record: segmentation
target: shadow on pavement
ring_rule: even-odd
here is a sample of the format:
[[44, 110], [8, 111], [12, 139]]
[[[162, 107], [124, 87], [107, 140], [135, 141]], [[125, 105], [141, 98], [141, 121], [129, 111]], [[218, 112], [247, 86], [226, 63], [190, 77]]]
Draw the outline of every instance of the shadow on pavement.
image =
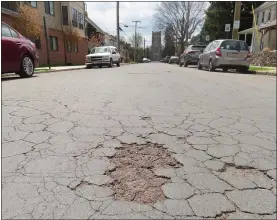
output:
[[27, 79], [25, 80], [29, 79], [37, 77], [38, 76], [33, 75], [32, 77], [28, 78], [21, 78], [18, 76], [14, 74], [14, 75], [1, 76], [1, 80], [3, 83], [3, 81], [18, 80], [22, 80]]

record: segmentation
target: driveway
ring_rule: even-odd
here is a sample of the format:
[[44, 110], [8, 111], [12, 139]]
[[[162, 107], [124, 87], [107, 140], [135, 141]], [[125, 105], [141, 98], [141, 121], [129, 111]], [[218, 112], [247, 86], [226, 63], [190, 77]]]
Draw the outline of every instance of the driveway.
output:
[[149, 63], [110, 68], [71, 71], [41, 74], [29, 79], [16, 79], [10, 78], [2, 80], [2, 218], [55, 219], [144, 219], [148, 218], [165, 219], [177, 218], [182, 219], [202, 218], [251, 219], [276, 219], [276, 77], [217, 72], [200, 71], [192, 66], [187, 68], [161, 63]]

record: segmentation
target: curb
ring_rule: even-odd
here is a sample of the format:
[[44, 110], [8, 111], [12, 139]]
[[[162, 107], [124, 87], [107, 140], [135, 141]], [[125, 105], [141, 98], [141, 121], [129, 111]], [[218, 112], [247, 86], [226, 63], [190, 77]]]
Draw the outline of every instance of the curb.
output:
[[[47, 73], [55, 72], [68, 71], [77, 70], [86, 69], [86, 67], [83, 67], [79, 68], [73, 68], [67, 69], [53, 70], [48, 70], [42, 71], [34, 72], [34, 74]], [[121, 63], [121, 65], [124, 65], [122, 66], [126, 65], [130, 65], [130, 63]]]
[[253, 71], [253, 74], [260, 75], [265, 75], [272, 76], [276, 76], [276, 72], [265, 72]]
[[46, 73], [57, 72], [65, 71], [78, 70], [85, 69], [85, 67], [81, 67], [83, 68], [73, 68], [69, 69], [55, 70], [48, 70], [42, 71], [34, 72], [34, 74]]

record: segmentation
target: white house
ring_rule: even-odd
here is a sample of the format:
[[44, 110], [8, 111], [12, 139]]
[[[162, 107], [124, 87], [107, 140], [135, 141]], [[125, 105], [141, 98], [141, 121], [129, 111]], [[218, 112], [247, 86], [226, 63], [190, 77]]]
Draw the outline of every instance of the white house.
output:
[[268, 48], [272, 50], [276, 50], [277, 49], [276, 44], [276, 31], [277, 27], [276, 20], [276, 9], [277, 7], [276, 2], [266, 2], [264, 3], [254, 10], [258, 32], [256, 30], [253, 18], [253, 27], [249, 29], [245, 30], [239, 32], [240, 35], [245, 35], [245, 39], [247, 34], [252, 34], [251, 51], [254, 52], [258, 52], [262, 49], [264, 48]]

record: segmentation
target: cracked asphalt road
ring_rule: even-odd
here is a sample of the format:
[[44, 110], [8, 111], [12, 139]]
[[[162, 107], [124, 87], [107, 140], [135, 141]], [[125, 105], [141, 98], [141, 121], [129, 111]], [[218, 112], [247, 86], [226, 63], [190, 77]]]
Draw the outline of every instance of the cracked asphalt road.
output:
[[[41, 74], [29, 79], [7, 80], [2, 81], [2, 218], [53, 219], [96, 219], [100, 218], [143, 219], [149, 218], [168, 219], [216, 218], [235, 219], [276, 219], [276, 77], [247, 75], [229, 73], [200, 71], [193, 67], [186, 68], [160, 63], [149, 63], [102, 69], [80, 70], [47, 74]], [[142, 145], [149, 142], [162, 145], [181, 166], [173, 168], [158, 168], [152, 171], [158, 176], [167, 177], [169, 181], [161, 187], [166, 199], [152, 204], [142, 204], [116, 200], [112, 186], [114, 180], [107, 174], [116, 168], [111, 160], [122, 145]]]

